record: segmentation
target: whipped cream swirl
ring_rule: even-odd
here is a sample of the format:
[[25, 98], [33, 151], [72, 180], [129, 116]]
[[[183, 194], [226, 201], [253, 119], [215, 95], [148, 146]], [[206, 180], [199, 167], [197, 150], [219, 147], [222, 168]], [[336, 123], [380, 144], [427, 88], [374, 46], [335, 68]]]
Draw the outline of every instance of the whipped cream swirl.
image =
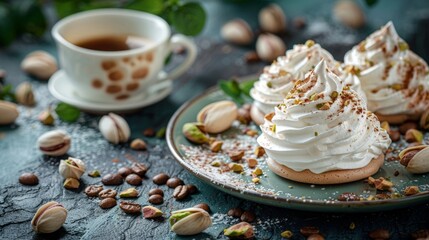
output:
[[277, 106], [274, 113], [266, 116], [265, 121], [261, 128], [263, 133], [257, 139], [258, 143], [265, 148], [267, 155], [275, 161], [296, 171], [302, 171], [307, 169], [316, 174], [339, 169], [355, 169], [364, 167], [374, 158], [378, 157], [387, 149], [391, 142], [385, 130], [381, 128], [377, 117], [366, 109], [356, 92], [352, 90], [341, 81], [339, 77], [328, 69], [325, 62], [321, 61], [314, 70], [310, 72], [304, 80], [297, 81], [294, 87], [282, 104]]
[[299, 79], [304, 79], [305, 74], [311, 70], [323, 59], [325, 59], [330, 68], [335, 69], [339, 67], [339, 65], [334, 59], [330, 53], [317, 44], [310, 40], [309, 40], [304, 44], [294, 45], [293, 49], [288, 50], [285, 56], [278, 57], [271, 65], [264, 68], [263, 72], [260, 76], [259, 81], [255, 82], [254, 86], [250, 92], [256, 106], [260, 110], [265, 114], [272, 112], [274, 107], [279, 104], [282, 103], [284, 98], [294, 85], [294, 82]]
[[363, 89], [367, 97], [368, 106], [368, 110], [385, 115], [402, 114], [421, 114], [429, 105], [429, 69], [427, 63], [408, 48], [408, 44], [402, 39], [398, 35], [392, 23], [393, 22], [389, 22], [379, 30], [373, 33], [358, 45], [352, 48], [345, 56], [345, 64], [355, 68]]

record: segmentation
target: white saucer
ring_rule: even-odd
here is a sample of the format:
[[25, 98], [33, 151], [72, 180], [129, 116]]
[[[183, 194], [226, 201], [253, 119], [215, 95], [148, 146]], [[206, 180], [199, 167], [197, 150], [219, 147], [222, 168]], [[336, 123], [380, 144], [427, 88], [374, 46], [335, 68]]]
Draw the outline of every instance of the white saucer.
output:
[[84, 111], [94, 113], [117, 112], [128, 112], [151, 105], [163, 99], [171, 93], [172, 89], [172, 81], [168, 80], [150, 87], [147, 94], [141, 96], [137, 96], [130, 99], [121, 101], [113, 104], [111, 103], [102, 103], [85, 100], [76, 95], [73, 90], [73, 87], [64, 71], [59, 70], [50, 78], [48, 86], [50, 92], [54, 97], [63, 102], [74, 106]]

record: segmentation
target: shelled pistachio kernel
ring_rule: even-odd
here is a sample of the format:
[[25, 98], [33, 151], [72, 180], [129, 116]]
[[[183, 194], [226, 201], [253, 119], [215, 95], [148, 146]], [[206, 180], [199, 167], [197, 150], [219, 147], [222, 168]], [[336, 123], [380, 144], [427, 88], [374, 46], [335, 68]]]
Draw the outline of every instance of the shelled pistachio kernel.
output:
[[67, 178], [64, 182], [63, 187], [67, 189], [78, 189], [80, 185], [80, 184], [79, 180], [78, 180], [74, 178]]
[[240, 164], [234, 163], [230, 163], [229, 166], [232, 171], [236, 173], [240, 173], [244, 171], [244, 169], [242, 165]]
[[256, 184], [260, 183], [260, 178], [254, 177], [256, 178], [252, 178], [252, 182]]
[[146, 206], [142, 208], [143, 215], [145, 219], [151, 219], [161, 217], [163, 214], [163, 212], [157, 208], [152, 206]]
[[129, 188], [125, 190], [121, 192], [120, 192], [119, 196], [122, 198], [133, 198], [138, 197], [139, 193], [135, 188]]
[[253, 158], [249, 158], [248, 160], [247, 158], [247, 161], [249, 168], [253, 168], [257, 166], [256, 165], [258, 164], [258, 161], [257, 160]]
[[101, 176], [100, 172], [98, 170], [94, 170], [90, 172], [89, 171], [88, 176], [89, 176], [94, 178], [99, 177]]
[[257, 168], [253, 171], [251, 172], [257, 176], [259, 176], [263, 175], [263, 173], [262, 169], [258, 168]]
[[210, 150], [213, 152], [217, 152], [221, 151], [223, 143], [222, 141], [215, 141], [213, 142], [212, 142], [210, 146]]
[[290, 230], [286, 230], [281, 233], [281, 237], [288, 239], [292, 238], [293, 234]]
[[211, 162], [211, 166], [216, 167], [220, 167], [222, 165], [220, 161], [218, 160], [213, 161]]

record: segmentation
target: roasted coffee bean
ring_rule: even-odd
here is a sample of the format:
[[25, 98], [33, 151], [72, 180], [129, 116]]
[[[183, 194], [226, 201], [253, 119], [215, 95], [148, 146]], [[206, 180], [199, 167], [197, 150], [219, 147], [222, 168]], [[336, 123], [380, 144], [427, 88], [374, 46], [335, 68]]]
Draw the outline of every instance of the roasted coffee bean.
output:
[[151, 196], [157, 194], [162, 196], [163, 198], [164, 194], [163, 190], [158, 188], [154, 188], [154, 189], [149, 190], [149, 196]]
[[429, 229], [421, 229], [415, 232], [411, 233], [412, 238], [415, 239], [429, 239]]
[[195, 205], [194, 208], [200, 208], [204, 210], [205, 210], [205, 211], [210, 213], [211, 211], [211, 210], [208, 204], [205, 203], [202, 203]]
[[243, 213], [243, 210], [240, 208], [233, 208], [229, 210], [227, 214], [228, 216], [237, 217], [235, 218], [240, 218]]
[[175, 188], [180, 185], [184, 185], [184, 183], [180, 178], [174, 177], [169, 179], [168, 180], [166, 183], [169, 188]]
[[187, 185], [180, 185], [178, 186], [174, 189], [173, 196], [176, 200], [182, 200], [186, 198], [189, 194], [188, 190]]
[[31, 173], [23, 173], [19, 178], [19, 182], [24, 185], [37, 185], [39, 183], [39, 179], [38, 178], [35, 174]]
[[388, 239], [390, 238], [390, 234], [388, 230], [384, 229], [377, 229], [375, 230], [370, 232], [369, 235], [370, 238], [373, 239], [383, 240]]
[[140, 214], [141, 212], [141, 205], [136, 203], [128, 202], [124, 202], [123, 200], [120, 204], [120, 209], [121, 207], [122, 211], [128, 214]]
[[186, 184], [189, 194], [191, 194], [191, 195], [196, 193], [198, 192], [198, 188], [194, 185], [192, 184], [188, 184], [187, 186]]
[[117, 205], [116, 199], [112, 198], [108, 197], [110, 198], [106, 198], [102, 199], [99, 203], [99, 206], [104, 209], [108, 209], [113, 207]]
[[158, 185], [162, 185], [167, 184], [165, 183], [169, 180], [169, 176], [168, 175], [164, 173], [160, 173], [160, 174], [155, 175], [152, 180], [153, 180], [154, 183]]
[[127, 176], [133, 173], [134, 172], [130, 169], [132, 168], [126, 167], [122, 167], [118, 170], [118, 174], [119, 174], [123, 177], [125, 178]]
[[393, 142], [396, 142], [400, 140], [400, 132], [397, 130], [389, 130], [388, 133], [389, 136]]
[[101, 191], [100, 191], [98, 195], [100, 199], [109, 198], [115, 198], [117, 194], [117, 192], [113, 189], [106, 189]]
[[123, 183], [123, 179], [121, 175], [116, 173], [114, 174], [109, 174], [105, 175], [102, 179], [102, 183], [105, 185], [119, 185]]
[[162, 204], [164, 201], [163, 196], [162, 196], [158, 194], [153, 194], [155, 195], [151, 195], [148, 200], [150, 204], [151, 203], [157, 205]]
[[353, 193], [347, 192], [345, 193], [343, 193], [339, 195], [337, 199], [340, 201], [359, 201], [360, 199], [360, 197]]
[[409, 129], [418, 129], [418, 127], [417, 123], [413, 122], [406, 122], [399, 126], [399, 131], [401, 134], [405, 134]]
[[133, 172], [141, 177], [144, 177], [148, 169], [146, 166], [146, 165], [139, 163], [134, 163], [132, 167], [131, 168]]
[[133, 173], [129, 175], [125, 178], [125, 180], [126, 182], [131, 185], [138, 186], [142, 184], [142, 178], [138, 175]]
[[240, 219], [241, 221], [250, 223], [255, 221], [256, 217], [254, 213], [249, 211], [244, 211], [242, 215], [241, 214]]
[[155, 136], [156, 133], [154, 129], [152, 128], [148, 128], [143, 131], [143, 135], [147, 137], [151, 137]]
[[318, 234], [313, 234], [309, 236], [308, 236], [307, 240], [325, 240], [325, 239], [322, 235]]
[[91, 185], [87, 187], [86, 187], [84, 191], [87, 196], [90, 197], [97, 197], [102, 190], [103, 190], [103, 186], [99, 185]]
[[319, 228], [310, 226], [305, 226], [307, 227], [302, 227], [300, 230], [300, 232], [303, 236], [308, 237], [311, 235], [315, 234], [319, 234]]

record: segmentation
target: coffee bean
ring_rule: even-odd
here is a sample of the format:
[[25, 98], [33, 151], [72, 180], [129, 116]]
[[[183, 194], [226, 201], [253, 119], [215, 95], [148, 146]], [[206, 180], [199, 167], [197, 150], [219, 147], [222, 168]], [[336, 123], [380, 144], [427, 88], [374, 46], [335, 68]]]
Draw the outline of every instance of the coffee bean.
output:
[[322, 235], [318, 234], [313, 234], [309, 236], [308, 236], [307, 240], [325, 240], [325, 239]]
[[120, 174], [123, 178], [124, 176], [124, 178], [134, 172], [130, 169], [132, 168], [127, 167], [123, 167], [118, 170], [118, 174]]
[[120, 204], [120, 209], [121, 207], [122, 211], [128, 214], [140, 214], [141, 212], [141, 205], [137, 204], [138, 203], [126, 202], [122, 201]]
[[37, 185], [39, 183], [39, 179], [38, 178], [35, 174], [31, 173], [23, 173], [19, 178], [19, 182], [24, 185]]
[[109, 198], [115, 198], [117, 194], [117, 192], [113, 189], [106, 189], [101, 191], [100, 191], [98, 195], [100, 199]]
[[119, 185], [123, 183], [123, 179], [121, 175], [116, 173], [114, 174], [109, 174], [105, 175], [102, 179], [102, 183], [105, 185]]
[[156, 133], [154, 129], [152, 128], [148, 128], [143, 131], [143, 135], [147, 137], [151, 137], [155, 136]]
[[158, 185], [162, 185], [166, 184], [167, 180], [168, 182], [169, 177], [168, 175], [164, 173], [160, 173], [160, 174], [155, 175], [152, 180], [153, 180], [154, 183]]
[[302, 227], [300, 230], [300, 232], [303, 236], [308, 237], [311, 235], [315, 234], [319, 234], [319, 229], [317, 227], [307, 226], [306, 227]]
[[196, 193], [198, 192], [198, 188], [194, 185], [192, 184], [188, 184], [187, 186], [186, 184], [189, 194], [191, 194], [191, 195]]
[[417, 123], [413, 122], [406, 122], [399, 126], [399, 131], [401, 134], [405, 134], [409, 129], [417, 129], [418, 127]]
[[112, 198], [108, 197], [110, 198], [106, 198], [102, 199], [99, 203], [99, 206], [103, 209], [108, 209], [113, 207], [117, 205], [116, 199]]
[[131, 168], [133, 172], [141, 177], [144, 177], [148, 169], [146, 166], [146, 165], [139, 163], [134, 163], [132, 167]]
[[240, 208], [233, 208], [229, 210], [227, 214], [228, 216], [237, 217], [235, 218], [240, 218], [243, 213], [243, 210]]
[[174, 177], [169, 179], [168, 180], [166, 183], [169, 188], [175, 188], [180, 185], [184, 185], [184, 183], [180, 178]]
[[393, 142], [396, 142], [400, 140], [400, 134], [398, 130], [392, 130], [388, 131], [389, 136]]
[[189, 194], [188, 189], [186, 185], [180, 185], [178, 186], [174, 189], [173, 196], [176, 200], [182, 200], [186, 198]]
[[133, 173], [133, 174], [128, 175], [125, 180], [128, 184], [136, 186], [138, 186], [142, 184], [142, 178], [138, 175]]
[[155, 195], [151, 195], [148, 200], [150, 204], [151, 203], [157, 205], [162, 204], [164, 201], [163, 196], [162, 196], [158, 194], [153, 194]]
[[345, 193], [343, 193], [339, 195], [337, 199], [340, 201], [359, 201], [360, 199], [360, 197], [353, 193], [347, 192]]
[[370, 238], [373, 239], [383, 240], [388, 239], [390, 238], [390, 234], [388, 230], [384, 229], [377, 229], [375, 230], [370, 232], [369, 235]]
[[194, 208], [200, 208], [204, 210], [205, 210], [205, 211], [210, 213], [211, 211], [211, 210], [208, 204], [205, 203], [202, 203], [195, 205]]
[[103, 190], [103, 186], [99, 185], [91, 185], [87, 187], [86, 187], [84, 191], [87, 196], [90, 197], [97, 197], [102, 190]]
[[256, 218], [255, 214], [252, 212], [248, 211], [244, 211], [242, 215], [241, 214], [240, 219], [241, 221], [250, 223], [254, 221]]
[[149, 192], [149, 196], [151, 196], [157, 194], [162, 196], [163, 198], [164, 194], [163, 190], [158, 188], [153, 188], [155, 189], [151, 189]]
[[421, 229], [415, 232], [411, 233], [412, 238], [415, 239], [429, 239], [429, 229]]

